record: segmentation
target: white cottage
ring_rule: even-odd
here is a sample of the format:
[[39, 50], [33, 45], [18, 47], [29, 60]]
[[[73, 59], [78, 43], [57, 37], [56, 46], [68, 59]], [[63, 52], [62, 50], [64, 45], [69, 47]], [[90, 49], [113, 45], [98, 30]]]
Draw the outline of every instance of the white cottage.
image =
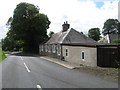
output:
[[39, 49], [40, 51], [40, 55], [45, 55], [57, 58], [80, 65], [95, 66], [113, 67], [117, 67], [116, 61], [114, 61], [119, 59], [117, 58], [118, 52], [118, 48], [116, 44], [102, 44], [98, 43], [92, 39], [79, 32], [72, 28], [70, 28], [70, 24], [68, 24], [67, 22], [62, 25], [62, 30], [60, 32], [56, 33], [45, 43], [40, 45]]

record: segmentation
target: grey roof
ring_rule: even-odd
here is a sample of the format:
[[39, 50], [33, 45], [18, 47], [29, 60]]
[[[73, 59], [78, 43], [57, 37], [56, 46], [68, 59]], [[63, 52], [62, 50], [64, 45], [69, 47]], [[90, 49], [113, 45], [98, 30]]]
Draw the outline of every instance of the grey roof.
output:
[[47, 43], [46, 41], [46, 44], [55, 44], [60, 43], [58, 44], [67, 43], [93, 43], [97, 41], [93, 41], [95, 40], [89, 38], [83, 34], [79, 32], [72, 28], [70, 29], [66, 30], [68, 31], [62, 32], [62, 31], [58, 33], [55, 33], [50, 39], [50, 41], [49, 39]]
[[120, 35], [118, 34], [108, 34], [100, 40], [97, 42], [104, 43], [112, 43], [115, 39], [120, 38]]

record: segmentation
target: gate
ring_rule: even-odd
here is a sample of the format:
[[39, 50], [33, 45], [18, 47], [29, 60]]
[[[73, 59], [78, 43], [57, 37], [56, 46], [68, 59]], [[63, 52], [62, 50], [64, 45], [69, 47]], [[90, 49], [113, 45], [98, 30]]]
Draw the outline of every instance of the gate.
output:
[[119, 60], [118, 55], [118, 48], [116, 47], [98, 47], [97, 50], [98, 50], [97, 53], [97, 65], [101, 67], [118, 67], [118, 58]]

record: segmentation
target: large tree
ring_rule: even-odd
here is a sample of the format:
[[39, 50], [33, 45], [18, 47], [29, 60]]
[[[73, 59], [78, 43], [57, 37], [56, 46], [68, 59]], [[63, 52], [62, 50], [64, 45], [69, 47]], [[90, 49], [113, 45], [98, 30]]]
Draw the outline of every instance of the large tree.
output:
[[39, 7], [32, 4], [27, 3], [23, 2], [23, 3], [18, 4], [14, 11], [13, 17], [9, 19], [7, 24], [10, 24], [10, 29], [8, 33], [6, 34], [10, 37], [16, 40], [20, 40], [20, 41], [24, 42], [23, 48], [25, 49], [22, 49], [26, 52], [38, 52], [39, 48], [39, 44], [45, 40], [48, 36], [47, 35], [47, 30], [49, 27], [50, 22], [48, 18], [45, 14], [41, 13], [39, 13]]
[[98, 41], [100, 38], [100, 29], [98, 28], [92, 28], [90, 29], [89, 29], [88, 33], [88, 37], [89, 37], [95, 40], [96, 41]]
[[106, 20], [106, 22], [104, 24], [102, 33], [104, 34], [102, 35], [111, 34], [120, 34], [120, 22], [116, 19], [110, 19]]

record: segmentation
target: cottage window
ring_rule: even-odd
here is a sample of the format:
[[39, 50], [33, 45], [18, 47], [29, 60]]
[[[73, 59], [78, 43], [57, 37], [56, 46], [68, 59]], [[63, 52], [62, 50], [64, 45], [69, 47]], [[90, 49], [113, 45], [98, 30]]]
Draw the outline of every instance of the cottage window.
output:
[[49, 52], [49, 45], [47, 45], [47, 52]]
[[85, 56], [85, 52], [83, 50], [81, 53], [81, 57], [84, 62]]
[[52, 45], [52, 52], [55, 53], [55, 45]]
[[67, 52], [65, 53], [67, 57], [68, 55], [68, 50], [67, 47], [65, 51]]
[[48, 52], [51, 52], [51, 45], [48, 45]]
[[47, 45], [45, 45], [45, 52], [47, 52]]
[[61, 49], [59, 44], [57, 47], [57, 54], [60, 55], [61, 53]]

